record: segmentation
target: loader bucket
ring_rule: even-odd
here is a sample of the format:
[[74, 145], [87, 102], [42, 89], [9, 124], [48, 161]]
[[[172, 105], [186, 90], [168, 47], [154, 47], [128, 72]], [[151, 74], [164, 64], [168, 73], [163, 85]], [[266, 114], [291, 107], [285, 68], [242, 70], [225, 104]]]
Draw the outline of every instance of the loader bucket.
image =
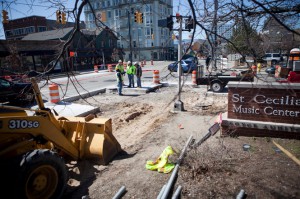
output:
[[62, 124], [68, 134], [71, 133], [70, 138], [77, 148], [78, 148], [81, 159], [95, 159], [100, 160], [100, 162], [104, 164], [108, 164], [114, 157], [116, 155], [121, 151], [121, 147], [119, 143], [113, 135], [112, 132], [112, 124], [111, 119], [101, 118], [94, 118], [89, 121], [85, 121], [84, 118], [77, 117], [71, 118], [67, 117], [68, 120], [64, 121], [64, 124]]

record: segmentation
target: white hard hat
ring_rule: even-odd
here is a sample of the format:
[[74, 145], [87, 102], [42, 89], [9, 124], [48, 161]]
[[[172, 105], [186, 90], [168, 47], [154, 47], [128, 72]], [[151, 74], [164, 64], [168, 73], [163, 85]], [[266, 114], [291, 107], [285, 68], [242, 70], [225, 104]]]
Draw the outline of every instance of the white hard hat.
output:
[[131, 61], [128, 61], [127, 64], [131, 64]]
[[118, 63], [122, 63], [122, 60], [119, 60]]
[[138, 62], [134, 62], [133, 66], [134, 65], [138, 65]]

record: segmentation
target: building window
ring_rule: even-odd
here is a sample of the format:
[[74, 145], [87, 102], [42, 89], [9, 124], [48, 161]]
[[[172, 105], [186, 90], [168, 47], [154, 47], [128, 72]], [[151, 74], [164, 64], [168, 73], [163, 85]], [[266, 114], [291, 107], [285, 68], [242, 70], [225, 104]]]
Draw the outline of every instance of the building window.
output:
[[109, 1], [107, 1], [107, 7], [110, 7], [111, 6], [111, 2]]
[[111, 18], [111, 11], [107, 11], [108, 18]]
[[118, 17], [119, 15], [119, 10], [117, 8], [115, 11], [115, 17]]
[[87, 5], [84, 6], [84, 10], [86, 11], [90, 11], [90, 7], [88, 3]]
[[136, 41], [133, 41], [133, 47], [138, 47], [136, 45]]
[[145, 16], [146, 27], [147, 26], [148, 26], [152, 24], [152, 16], [148, 14]]
[[93, 13], [89, 13], [88, 16], [88, 21], [94, 21], [95, 19], [95, 17]]
[[145, 13], [151, 13], [152, 11], [152, 5], [150, 4], [145, 4], [145, 8], [144, 6]]
[[25, 31], [25, 34], [29, 34], [35, 32], [35, 30], [33, 26], [29, 27], [25, 27], [24, 29], [25, 29], [24, 33]]
[[151, 29], [152, 28], [148, 27], [146, 28], [145, 29], [145, 36], [150, 36], [151, 34]]
[[43, 32], [47, 30], [46, 27], [42, 26], [38, 26], [38, 32]]
[[145, 47], [151, 47], [152, 43], [152, 40], [147, 39], [146, 41], [145, 39]]
[[13, 35], [12, 31], [8, 30], [6, 32], [5, 30], [6, 36], [6, 37], [13, 36]]

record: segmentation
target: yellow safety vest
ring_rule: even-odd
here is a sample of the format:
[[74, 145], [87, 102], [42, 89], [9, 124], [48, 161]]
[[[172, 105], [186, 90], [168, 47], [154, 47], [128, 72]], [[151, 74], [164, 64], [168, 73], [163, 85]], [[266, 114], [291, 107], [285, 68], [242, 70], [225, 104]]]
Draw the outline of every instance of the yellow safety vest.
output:
[[168, 163], [168, 157], [174, 153], [172, 148], [171, 146], [167, 146], [161, 154], [155, 161], [151, 161], [151, 160], [146, 162], [146, 169], [151, 170], [157, 170], [159, 172], [168, 173], [172, 171], [175, 166], [176, 165], [172, 163]]

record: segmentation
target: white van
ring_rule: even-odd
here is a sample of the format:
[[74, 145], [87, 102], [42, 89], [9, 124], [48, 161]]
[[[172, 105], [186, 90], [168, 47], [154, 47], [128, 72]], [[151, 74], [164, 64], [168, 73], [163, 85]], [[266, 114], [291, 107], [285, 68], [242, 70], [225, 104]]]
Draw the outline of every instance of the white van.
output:
[[270, 61], [275, 64], [276, 63], [282, 61], [282, 57], [280, 53], [266, 53], [262, 59], [265, 61]]

